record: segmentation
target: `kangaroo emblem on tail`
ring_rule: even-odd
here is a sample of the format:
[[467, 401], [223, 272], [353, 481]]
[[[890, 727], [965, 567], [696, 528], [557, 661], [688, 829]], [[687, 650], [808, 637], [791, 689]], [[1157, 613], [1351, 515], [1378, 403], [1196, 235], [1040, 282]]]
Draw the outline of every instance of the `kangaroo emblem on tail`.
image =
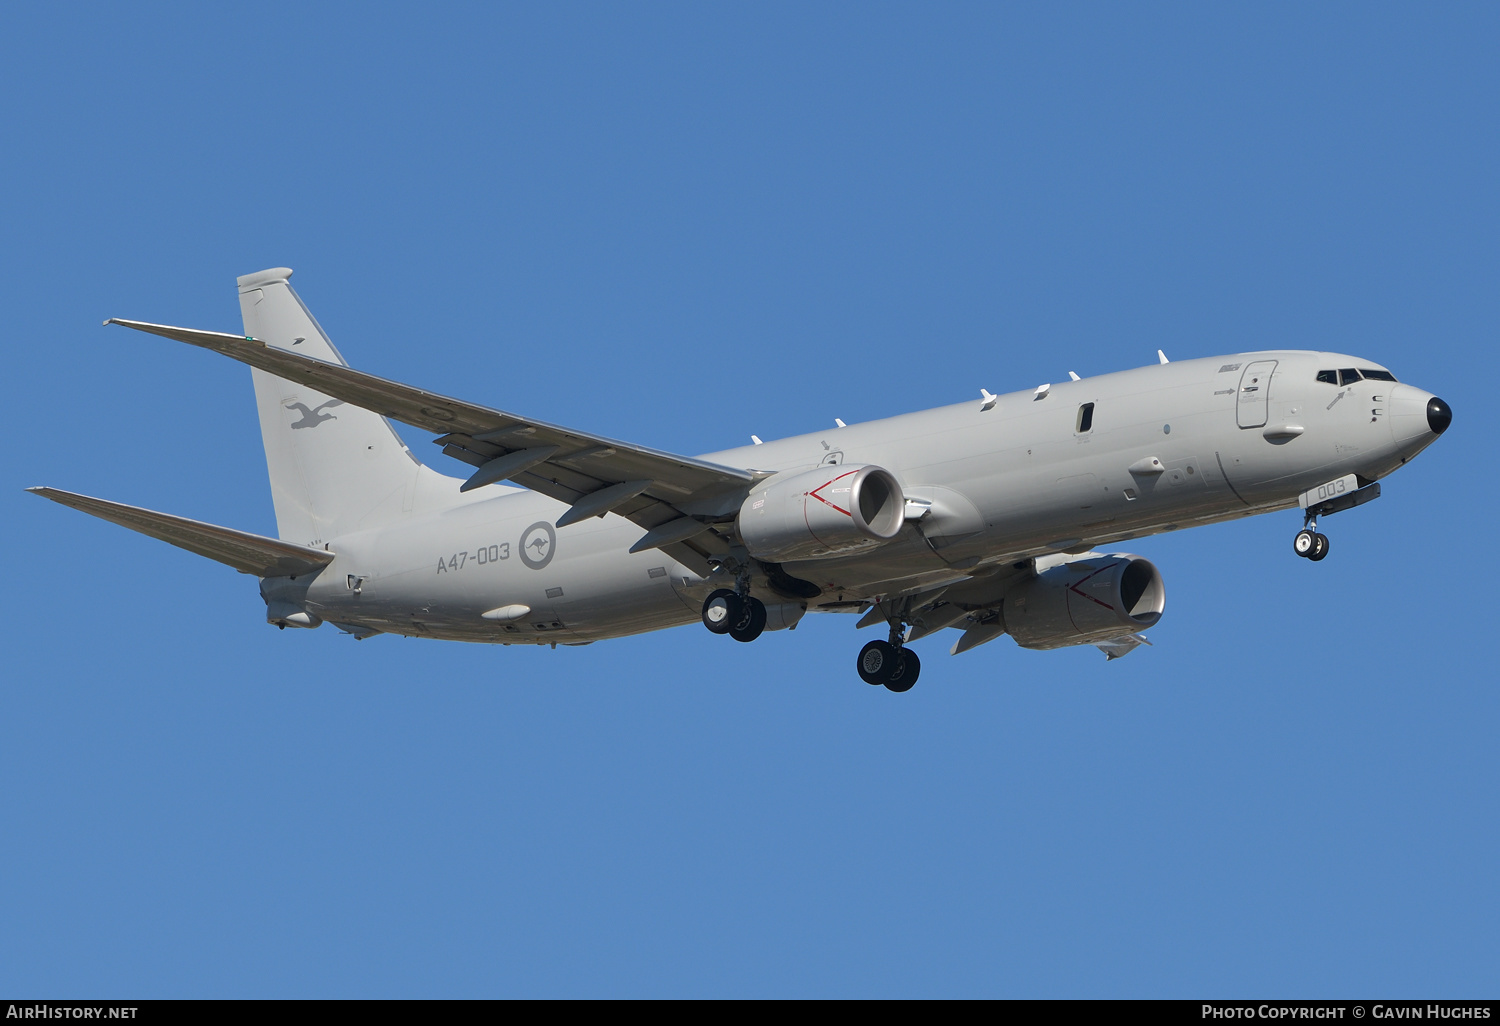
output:
[[310, 428], [328, 420], [337, 419], [336, 415], [323, 413], [325, 409], [343, 404], [342, 400], [332, 399], [321, 404], [314, 409], [310, 409], [304, 404], [300, 402], [285, 403], [285, 408], [300, 411], [301, 419], [290, 424], [293, 429]]

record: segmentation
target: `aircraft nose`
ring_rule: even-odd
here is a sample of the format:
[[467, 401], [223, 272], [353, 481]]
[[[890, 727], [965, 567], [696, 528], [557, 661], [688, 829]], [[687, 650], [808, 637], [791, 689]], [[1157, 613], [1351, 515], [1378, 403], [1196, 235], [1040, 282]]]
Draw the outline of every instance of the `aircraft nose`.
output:
[[1452, 421], [1452, 411], [1448, 404], [1441, 399], [1433, 396], [1426, 405], [1426, 417], [1429, 428], [1435, 434], [1440, 435], [1448, 428]]
[[1399, 450], [1406, 458], [1410, 458], [1434, 442], [1450, 424], [1453, 415], [1449, 406], [1430, 392], [1407, 384], [1396, 384], [1390, 388], [1386, 403], [1394, 442]]

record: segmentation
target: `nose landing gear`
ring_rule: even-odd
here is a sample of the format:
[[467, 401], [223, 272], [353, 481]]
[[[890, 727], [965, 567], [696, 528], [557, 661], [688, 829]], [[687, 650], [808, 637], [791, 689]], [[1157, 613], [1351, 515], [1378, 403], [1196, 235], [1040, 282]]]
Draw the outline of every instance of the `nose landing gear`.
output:
[[1299, 498], [1299, 504], [1304, 510], [1304, 526], [1293, 541], [1296, 554], [1313, 561], [1320, 561], [1326, 557], [1330, 543], [1326, 536], [1317, 532], [1317, 521], [1320, 516], [1327, 516], [1365, 504], [1381, 496], [1381, 485], [1371, 480], [1359, 487], [1359, 482], [1367, 480], [1355, 474], [1349, 474], [1344, 477], [1303, 493]]
[[1328, 538], [1324, 535], [1315, 531], [1317, 518], [1309, 516], [1302, 531], [1297, 534], [1294, 540], [1294, 551], [1297, 555], [1313, 561], [1320, 561], [1327, 556], [1330, 545]]

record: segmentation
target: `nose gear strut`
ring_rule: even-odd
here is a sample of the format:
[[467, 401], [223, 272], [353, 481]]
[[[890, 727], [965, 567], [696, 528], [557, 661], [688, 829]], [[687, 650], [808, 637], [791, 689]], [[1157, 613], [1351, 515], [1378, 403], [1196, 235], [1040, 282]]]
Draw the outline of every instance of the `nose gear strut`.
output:
[[1326, 536], [1316, 531], [1317, 523], [1316, 514], [1310, 511], [1305, 516], [1304, 527], [1294, 538], [1294, 551], [1297, 555], [1313, 561], [1320, 561], [1327, 556], [1330, 544]]

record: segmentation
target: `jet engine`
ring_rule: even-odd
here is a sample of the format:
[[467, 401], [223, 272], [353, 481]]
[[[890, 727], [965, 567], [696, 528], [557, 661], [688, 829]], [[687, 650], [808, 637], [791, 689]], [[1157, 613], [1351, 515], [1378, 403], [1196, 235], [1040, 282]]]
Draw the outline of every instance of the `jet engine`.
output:
[[844, 555], [880, 545], [898, 535], [905, 518], [905, 497], [900, 484], [889, 471], [874, 465], [842, 464], [822, 466], [812, 470], [777, 474], [760, 483], [743, 502], [738, 518], [739, 533], [748, 551], [758, 560], [779, 562]]
[[1129, 554], [1092, 555], [1049, 569], [1011, 590], [1005, 597], [1003, 612], [1006, 629], [1022, 647], [1043, 650], [1105, 641], [1144, 630], [1158, 623], [1164, 608], [1164, 582], [1157, 568], [1147, 560]]

